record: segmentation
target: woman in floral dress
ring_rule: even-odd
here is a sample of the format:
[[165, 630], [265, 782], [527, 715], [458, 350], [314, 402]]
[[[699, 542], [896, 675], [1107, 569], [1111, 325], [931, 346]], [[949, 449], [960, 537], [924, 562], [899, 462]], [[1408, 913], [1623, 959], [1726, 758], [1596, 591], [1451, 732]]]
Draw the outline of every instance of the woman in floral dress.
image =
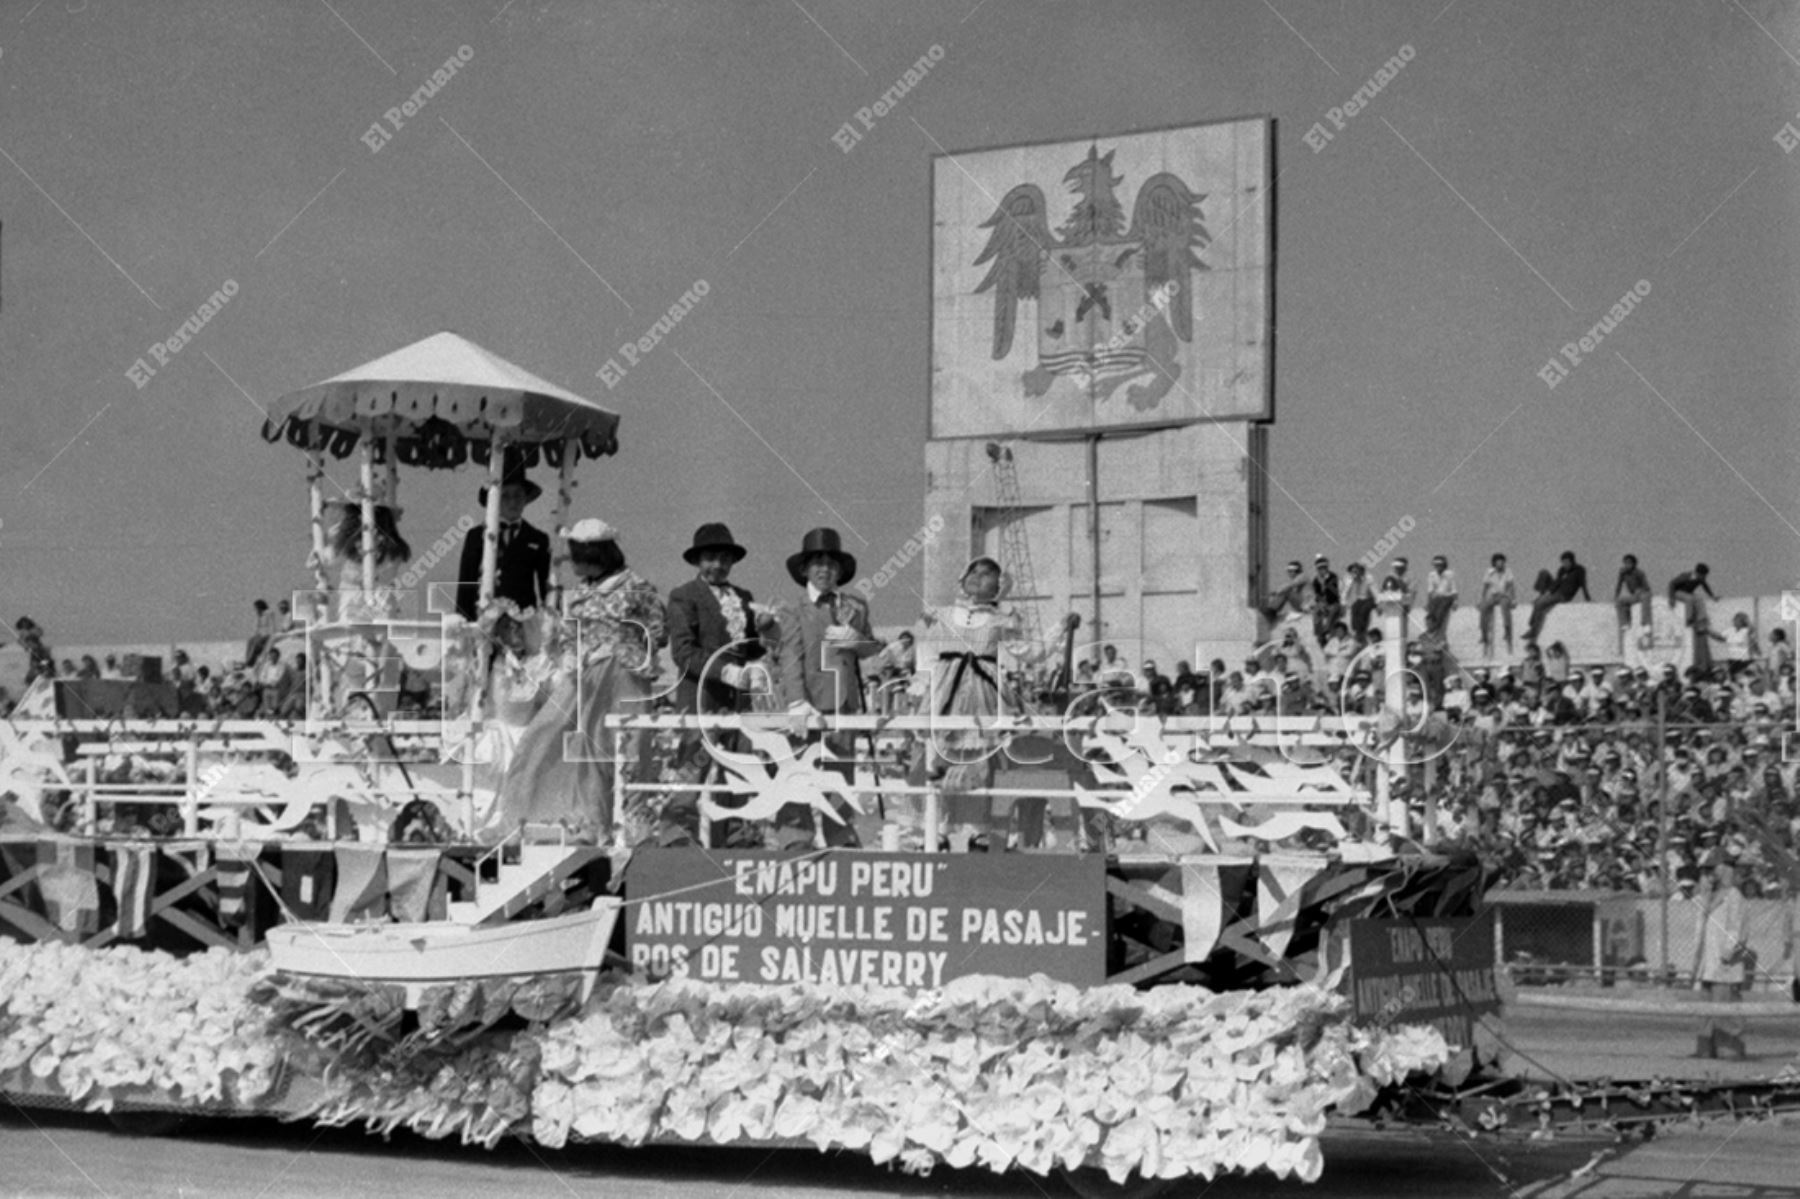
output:
[[581, 839], [605, 844], [611, 837], [616, 769], [612, 739], [601, 726], [608, 712], [648, 712], [652, 681], [659, 672], [657, 652], [665, 641], [663, 602], [654, 588], [628, 567], [613, 530], [599, 519], [588, 519], [565, 531], [577, 584], [565, 595], [563, 616], [548, 648], [556, 664], [549, 695], [522, 735], [485, 835], [490, 841], [503, 838], [524, 823], [561, 824]]

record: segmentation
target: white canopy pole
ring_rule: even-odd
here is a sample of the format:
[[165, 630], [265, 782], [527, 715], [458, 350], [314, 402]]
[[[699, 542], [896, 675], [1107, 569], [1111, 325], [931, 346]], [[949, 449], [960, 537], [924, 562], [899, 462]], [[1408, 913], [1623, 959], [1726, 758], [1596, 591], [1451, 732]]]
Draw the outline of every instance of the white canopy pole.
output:
[[374, 488], [374, 445], [372, 435], [362, 438], [360, 462], [362, 529], [361, 537], [362, 585], [365, 603], [373, 603], [376, 578], [376, 531], [375, 524], [376, 494]]
[[493, 441], [489, 469], [481, 573], [477, 613], [478, 617], [494, 599], [497, 580], [498, 537], [500, 521], [500, 497], [504, 476], [504, 444], [497, 438]]
[[331, 582], [325, 563], [326, 547], [324, 523], [324, 510], [325, 504], [323, 492], [324, 469], [323, 432], [315, 428], [310, 433], [307, 452], [307, 479], [309, 490], [311, 547], [315, 588], [322, 593], [330, 592]]
[[326, 539], [324, 525], [324, 431], [315, 425], [309, 429], [307, 443], [307, 467], [313, 571], [316, 597], [305, 616], [307, 629], [306, 650], [308, 657], [308, 717], [312, 716], [332, 693], [330, 665], [313, 635], [317, 624], [330, 619], [332, 582], [326, 564]]
[[[492, 444], [487, 489], [481, 573], [477, 609], [477, 620], [493, 600], [496, 588], [500, 496], [504, 474], [504, 445], [497, 437]], [[473, 725], [479, 726], [488, 682], [491, 648], [487, 637], [477, 635], [475, 641], [474, 674], [469, 687], [469, 717]]]
[[573, 471], [580, 442], [574, 438], [565, 438], [562, 444], [562, 453], [558, 476], [558, 493], [553, 541], [554, 550], [548, 599], [559, 612], [565, 568], [569, 560], [568, 545], [562, 531], [568, 527], [572, 491], [574, 486]]
[[382, 502], [398, 511], [398, 498], [399, 476], [396, 446], [397, 436], [390, 431], [383, 438], [385, 473]]

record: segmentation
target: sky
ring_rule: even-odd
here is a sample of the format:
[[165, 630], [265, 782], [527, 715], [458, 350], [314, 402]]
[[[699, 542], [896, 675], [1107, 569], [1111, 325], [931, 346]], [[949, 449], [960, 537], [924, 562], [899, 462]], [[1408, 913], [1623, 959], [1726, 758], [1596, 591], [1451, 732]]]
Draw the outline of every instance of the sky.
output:
[[[308, 585], [303, 457], [261, 440], [262, 408], [279, 396], [446, 328], [621, 413], [620, 454], [582, 467], [574, 512], [614, 523], [635, 567], [666, 590], [690, 573], [678, 557], [698, 523], [724, 519], [751, 552], [734, 577], [765, 597], [792, 590], [781, 565], [809, 527], [832, 524], [871, 569], [898, 550], [922, 522], [929, 367], [929, 190], [932, 153], [1258, 115], [1275, 117], [1276, 335], [1270, 558], [1357, 559], [1406, 516], [1414, 562], [1445, 552], [1469, 579], [1498, 550], [1528, 576], [1573, 548], [1607, 591], [1621, 553], [1636, 552], [1657, 584], [1702, 559], [1721, 594], [1773, 594], [1800, 577], [1800, 353], [1796, 221], [1800, 152], [1783, 149], [1783, 124], [1800, 129], [1800, 2], [1603, 0], [1575, 5], [1517, 0], [1234, 0], [1209, 3], [838, 2], [478, 3], [6, 0], [0, 27], [0, 616], [37, 618], [54, 644], [224, 638], [248, 633], [251, 600]], [[423, 548], [475, 507], [475, 473], [404, 476], [405, 533]], [[943, 61], [847, 152], [831, 136], [936, 45]], [[610, 389], [599, 369], [701, 279], [709, 294]], [[233, 298], [166, 364], [149, 355], [230, 280]], [[1327, 118], [1406, 45], [1406, 68], [1339, 130]], [[1559, 354], [1635, 286], [1637, 307], [1576, 364]], [[465, 46], [456, 75], [397, 130], [384, 118]], [[1539, 372], [1554, 357], [1570, 368], [1551, 388]], [[378, 122], [393, 136], [375, 150], [362, 137]]]

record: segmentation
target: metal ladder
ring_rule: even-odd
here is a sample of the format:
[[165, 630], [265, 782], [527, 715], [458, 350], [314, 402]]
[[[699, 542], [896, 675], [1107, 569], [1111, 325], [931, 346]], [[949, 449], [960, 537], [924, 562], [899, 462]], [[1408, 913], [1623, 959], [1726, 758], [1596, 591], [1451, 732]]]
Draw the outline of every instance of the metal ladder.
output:
[[[1001, 513], [999, 527], [1000, 551], [999, 556], [1002, 567], [1012, 581], [1011, 594], [1036, 597], [1037, 591], [1028, 540], [1022, 517], [1024, 512], [1013, 454], [1010, 449], [998, 442], [989, 442], [985, 448], [994, 468]], [[1041, 647], [1043, 635], [1037, 599], [1014, 600], [1022, 616], [1022, 633], [1028, 645]]]

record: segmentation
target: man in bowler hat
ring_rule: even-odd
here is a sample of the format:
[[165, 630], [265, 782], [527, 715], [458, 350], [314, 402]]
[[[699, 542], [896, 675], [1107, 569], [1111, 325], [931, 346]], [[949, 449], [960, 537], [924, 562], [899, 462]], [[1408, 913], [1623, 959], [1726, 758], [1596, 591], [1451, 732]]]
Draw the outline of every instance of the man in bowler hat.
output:
[[[675, 695], [678, 712], [699, 714], [734, 713], [748, 708], [749, 665], [766, 654], [758, 633], [769, 623], [757, 614], [749, 591], [728, 581], [732, 568], [748, 554], [722, 522], [700, 525], [682, 558], [697, 569], [696, 577], [670, 590], [666, 618], [671, 655], [680, 676]], [[712, 762], [702, 745], [708, 741], [725, 751], [741, 750], [741, 738], [729, 730], [684, 731], [676, 762], [683, 767], [699, 767], [698, 777], [704, 779], [711, 771]], [[664, 808], [664, 819], [698, 836], [698, 815], [692, 792], [678, 795]], [[715, 829], [715, 843], [728, 843], [740, 829]]]
[[[881, 652], [882, 646], [872, 633], [867, 604], [840, 589], [856, 575], [856, 559], [842, 549], [839, 534], [828, 527], [806, 533], [800, 551], [787, 558], [788, 574], [806, 590], [794, 613], [783, 615], [778, 654], [781, 698], [791, 713], [802, 716], [859, 714], [864, 710], [860, 661]], [[846, 778], [853, 779], [854, 734], [833, 732], [824, 738], [829, 756], [842, 760], [822, 764]], [[856, 844], [856, 836], [845, 804], [838, 804], [846, 823], [826, 822], [826, 840], [832, 844]], [[801, 816], [810, 819], [810, 809], [792, 804], [776, 820], [788, 832]]]
[[[495, 597], [510, 600], [523, 610], [542, 606], [548, 600], [551, 547], [549, 534], [523, 520], [524, 508], [542, 495], [542, 488], [527, 477], [523, 459], [516, 449], [508, 448], [506, 452], [500, 496], [500, 524], [496, 563]], [[467, 532], [461, 554], [456, 595], [456, 610], [469, 622], [477, 621], [485, 525], [478, 525]], [[487, 487], [480, 488], [479, 501], [484, 509], [487, 503]]]

